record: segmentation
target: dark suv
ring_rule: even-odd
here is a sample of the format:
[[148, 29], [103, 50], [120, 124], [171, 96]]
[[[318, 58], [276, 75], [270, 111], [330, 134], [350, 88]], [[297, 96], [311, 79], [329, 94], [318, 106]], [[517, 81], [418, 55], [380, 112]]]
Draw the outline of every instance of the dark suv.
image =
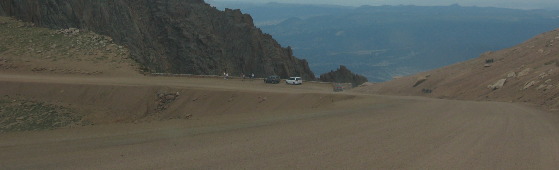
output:
[[277, 76], [273, 75], [275, 76], [270, 76], [264, 79], [264, 82], [267, 83], [278, 84], [280, 82], [280, 78], [281, 77]]

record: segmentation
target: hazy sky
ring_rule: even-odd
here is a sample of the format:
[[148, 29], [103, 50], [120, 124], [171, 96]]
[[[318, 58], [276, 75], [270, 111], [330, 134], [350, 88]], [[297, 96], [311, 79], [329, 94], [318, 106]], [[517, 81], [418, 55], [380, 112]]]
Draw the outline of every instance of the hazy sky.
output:
[[251, 2], [264, 3], [269, 2], [292, 3], [324, 4], [330, 4], [350, 6], [373, 5], [409, 5], [432, 6], [459, 4], [465, 6], [484, 6], [501, 7], [508, 8], [531, 9], [559, 9], [559, 0], [206, 0], [207, 2], [212, 1], [228, 1]]

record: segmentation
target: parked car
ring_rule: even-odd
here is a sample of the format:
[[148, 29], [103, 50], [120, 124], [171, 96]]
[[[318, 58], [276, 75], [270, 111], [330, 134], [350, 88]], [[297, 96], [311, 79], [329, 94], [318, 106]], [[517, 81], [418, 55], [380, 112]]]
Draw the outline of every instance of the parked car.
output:
[[266, 83], [277, 84], [281, 81], [279, 76], [273, 75], [274, 76], [270, 76], [264, 79], [265, 84]]
[[303, 84], [301, 83], [303, 82], [301, 77], [290, 77], [290, 78], [286, 80], [286, 84], [299, 85]]

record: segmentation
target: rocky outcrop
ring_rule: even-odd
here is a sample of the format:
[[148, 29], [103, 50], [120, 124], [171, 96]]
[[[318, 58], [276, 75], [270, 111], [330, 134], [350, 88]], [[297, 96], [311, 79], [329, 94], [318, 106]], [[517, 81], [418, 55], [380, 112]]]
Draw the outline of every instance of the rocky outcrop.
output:
[[359, 86], [360, 85], [368, 81], [366, 77], [356, 74], [353, 73], [348, 69], [345, 66], [341, 65], [340, 68], [335, 71], [332, 71], [328, 73], [322, 74], [320, 77], [320, 81], [328, 82], [345, 83], [352, 83], [353, 87]]
[[230, 10], [220, 11], [201, 0], [48, 0], [2, 0], [0, 4], [0, 15], [10, 16], [42, 26], [59, 29], [75, 28], [84, 29], [112, 37], [115, 43], [127, 46], [131, 51], [132, 57], [145, 66], [145, 71], [160, 72], [198, 74], [209, 74], [214, 75], [226, 72], [235, 75], [254, 73], [258, 77], [274, 74], [284, 77], [295, 76], [300, 76], [306, 79], [314, 79], [314, 75], [308, 66], [306, 60], [297, 59], [289, 47], [283, 48], [269, 35], [263, 33], [260, 29], [256, 28], [250, 15], [242, 14], [240, 10]]
[[418, 77], [416, 81], [413, 86], [414, 87], [416, 87], [428, 80], [428, 77], [430, 77], [430, 75], [425, 75], [427, 76], [422, 76]]
[[502, 88], [506, 82], [507, 79], [501, 79], [499, 80], [493, 84], [492, 85], [488, 85], [488, 88], [494, 90], [496, 90]]

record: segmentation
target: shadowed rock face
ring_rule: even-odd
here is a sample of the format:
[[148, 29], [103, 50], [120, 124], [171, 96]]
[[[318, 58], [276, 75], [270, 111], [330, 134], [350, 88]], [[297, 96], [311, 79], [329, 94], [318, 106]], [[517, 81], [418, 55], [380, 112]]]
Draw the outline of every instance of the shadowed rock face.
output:
[[352, 83], [353, 87], [359, 86], [360, 85], [368, 81], [366, 77], [356, 74], [353, 73], [348, 69], [345, 66], [341, 65], [340, 68], [335, 71], [331, 71], [331, 72], [320, 75], [320, 80], [323, 81], [327, 82], [348, 83]]
[[53, 28], [77, 28], [89, 30], [112, 37], [114, 41], [130, 48], [133, 57], [150, 71], [157, 72], [185, 73], [194, 74], [220, 74], [225, 71], [233, 75], [254, 73], [258, 77], [275, 74], [285, 77], [294, 76], [300, 76], [306, 79], [314, 79], [314, 75], [308, 66], [307, 60], [301, 60], [294, 57], [290, 48], [282, 48], [270, 35], [262, 33], [260, 29], [256, 28], [250, 15], [243, 14], [238, 10], [230, 10], [220, 11], [208, 5], [202, 0], [24, 0], [1, 0], [0, 5], [0, 15], [10, 16], [42, 26]]

